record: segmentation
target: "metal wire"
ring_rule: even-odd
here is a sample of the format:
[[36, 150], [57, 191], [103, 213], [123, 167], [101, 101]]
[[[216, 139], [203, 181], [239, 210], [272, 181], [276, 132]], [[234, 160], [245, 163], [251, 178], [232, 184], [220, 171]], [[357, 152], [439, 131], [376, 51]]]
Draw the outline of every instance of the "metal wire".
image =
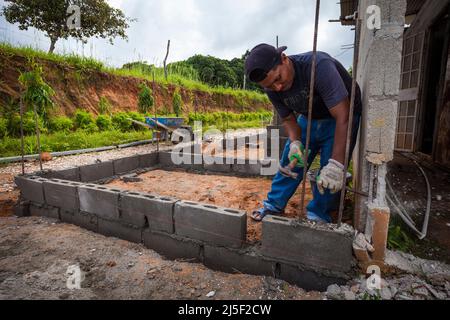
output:
[[341, 192], [340, 199], [339, 211], [338, 220], [338, 227], [341, 226], [344, 207], [345, 196], [346, 174], [348, 169], [350, 157], [350, 146], [352, 137], [354, 112], [356, 91], [356, 84], [358, 62], [359, 48], [361, 24], [361, 19], [359, 19], [355, 12], [355, 18], [357, 19], [355, 31], [355, 47], [353, 60], [352, 77], [352, 88], [350, 104], [349, 117], [348, 121], [346, 142], [345, 157], [344, 165], [343, 184], [344, 188]]
[[304, 207], [306, 187], [306, 179], [308, 168], [308, 162], [310, 139], [311, 135], [312, 113], [314, 94], [314, 88], [316, 72], [317, 48], [318, 31], [320, 8], [320, 0], [317, 0], [316, 3], [315, 26], [314, 31], [313, 50], [313, 54], [311, 68], [311, 75], [309, 95], [308, 118], [307, 131], [306, 142], [303, 162], [305, 166], [303, 170], [302, 187], [300, 207], [300, 213], [299, 220], [304, 216]]

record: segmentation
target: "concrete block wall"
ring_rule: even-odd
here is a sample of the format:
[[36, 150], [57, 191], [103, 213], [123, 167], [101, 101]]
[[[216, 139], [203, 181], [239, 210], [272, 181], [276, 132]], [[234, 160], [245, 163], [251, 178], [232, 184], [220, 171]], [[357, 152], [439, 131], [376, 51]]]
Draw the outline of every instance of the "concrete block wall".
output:
[[[249, 245], [246, 241], [247, 227], [247, 214], [242, 211], [156, 195], [122, 190], [89, 183], [31, 176], [17, 176], [16, 182], [21, 191], [21, 200], [16, 209], [21, 216], [31, 215], [55, 218], [67, 223], [74, 224], [91, 231], [137, 243], [141, 243], [170, 259], [189, 259], [193, 261], [200, 262], [213, 269], [228, 272], [242, 272], [251, 274], [273, 276], [312, 290], [325, 290], [329, 284], [343, 282], [351, 277], [353, 271], [348, 268], [352, 261], [351, 247], [347, 246], [347, 238], [338, 233], [329, 232], [314, 236], [315, 230], [309, 230], [306, 226], [301, 229], [302, 236], [283, 224], [266, 222], [263, 226], [263, 239], [262, 244]], [[145, 167], [153, 167], [166, 157], [167, 153], [163, 153], [137, 158], [140, 164], [145, 163]], [[120, 161], [112, 161], [105, 166], [115, 168], [118, 172], [122, 171]], [[338, 253], [338, 258], [331, 256], [333, 249]], [[329, 249], [324, 243], [334, 243]], [[87, 169], [91, 173], [92, 165]], [[293, 248], [298, 241], [298, 248]], [[313, 249], [304, 248], [311, 245]], [[91, 175], [97, 178], [102, 175]], [[129, 168], [134, 168], [136, 159], [133, 165]], [[286, 250], [283, 255], [280, 250]], [[232, 172], [233, 165], [229, 165]], [[314, 242], [309, 237], [318, 241]], [[106, 168], [98, 164], [100, 168]]]

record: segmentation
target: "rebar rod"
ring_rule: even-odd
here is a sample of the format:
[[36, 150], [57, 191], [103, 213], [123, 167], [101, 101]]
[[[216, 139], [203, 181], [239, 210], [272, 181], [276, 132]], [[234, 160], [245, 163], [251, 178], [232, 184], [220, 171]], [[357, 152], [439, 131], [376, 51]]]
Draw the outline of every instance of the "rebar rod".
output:
[[299, 220], [304, 216], [304, 206], [306, 186], [306, 179], [308, 167], [309, 146], [310, 142], [311, 131], [312, 117], [312, 113], [314, 94], [314, 90], [316, 71], [317, 49], [318, 30], [319, 22], [320, 4], [320, 0], [316, 0], [315, 26], [314, 29], [313, 52], [312, 62], [311, 67], [311, 74], [309, 95], [308, 116], [307, 132], [305, 150], [303, 157], [304, 169], [303, 167], [302, 189], [301, 196], [300, 209], [300, 213]]
[[357, 76], [358, 60], [360, 39], [361, 21], [355, 12], [356, 25], [355, 32], [355, 42], [354, 47], [355, 47], [353, 59], [352, 76], [352, 88], [349, 112], [349, 116], [347, 128], [347, 132], [345, 154], [344, 168], [343, 181], [343, 190], [341, 191], [339, 208], [338, 223], [337, 222], [339, 228], [341, 226], [344, 207], [345, 196], [346, 176], [347, 171], [349, 166], [350, 156], [350, 146], [352, 138], [353, 126], [354, 112], [356, 92], [357, 82], [356, 80]]

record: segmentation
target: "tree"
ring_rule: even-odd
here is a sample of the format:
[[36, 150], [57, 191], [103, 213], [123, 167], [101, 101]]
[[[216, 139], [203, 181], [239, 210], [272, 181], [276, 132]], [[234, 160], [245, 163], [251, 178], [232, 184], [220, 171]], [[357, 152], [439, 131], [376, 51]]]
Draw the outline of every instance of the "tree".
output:
[[151, 108], [154, 104], [154, 100], [152, 91], [145, 83], [141, 83], [139, 86], [140, 89], [138, 102], [139, 112], [144, 113], [144, 114], [150, 111]]
[[[78, 39], [86, 43], [88, 38], [93, 37], [99, 37], [108, 39], [112, 45], [114, 37], [127, 38], [125, 31], [129, 26], [129, 22], [134, 21], [133, 19], [127, 18], [121, 10], [112, 7], [104, 0], [5, 0], [8, 4], [2, 9], [2, 13], [8, 22], [13, 24], [18, 22], [20, 30], [28, 30], [28, 28], [33, 27], [42, 31], [49, 37], [51, 42], [49, 50], [50, 54], [54, 51], [56, 42], [60, 39], [67, 39], [71, 37]], [[69, 5], [77, 5], [80, 9], [80, 28], [68, 28], [68, 19], [72, 17], [72, 12], [68, 11]]]

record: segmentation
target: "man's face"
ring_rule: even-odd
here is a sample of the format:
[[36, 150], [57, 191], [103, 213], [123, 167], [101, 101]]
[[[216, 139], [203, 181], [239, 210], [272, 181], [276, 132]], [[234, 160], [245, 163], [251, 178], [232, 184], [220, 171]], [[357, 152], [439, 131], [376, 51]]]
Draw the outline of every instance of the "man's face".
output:
[[294, 77], [294, 72], [293, 67], [288, 57], [283, 54], [282, 59], [282, 63], [270, 71], [267, 76], [264, 80], [258, 83], [261, 86], [266, 89], [277, 92], [289, 90], [292, 86], [293, 81]]

